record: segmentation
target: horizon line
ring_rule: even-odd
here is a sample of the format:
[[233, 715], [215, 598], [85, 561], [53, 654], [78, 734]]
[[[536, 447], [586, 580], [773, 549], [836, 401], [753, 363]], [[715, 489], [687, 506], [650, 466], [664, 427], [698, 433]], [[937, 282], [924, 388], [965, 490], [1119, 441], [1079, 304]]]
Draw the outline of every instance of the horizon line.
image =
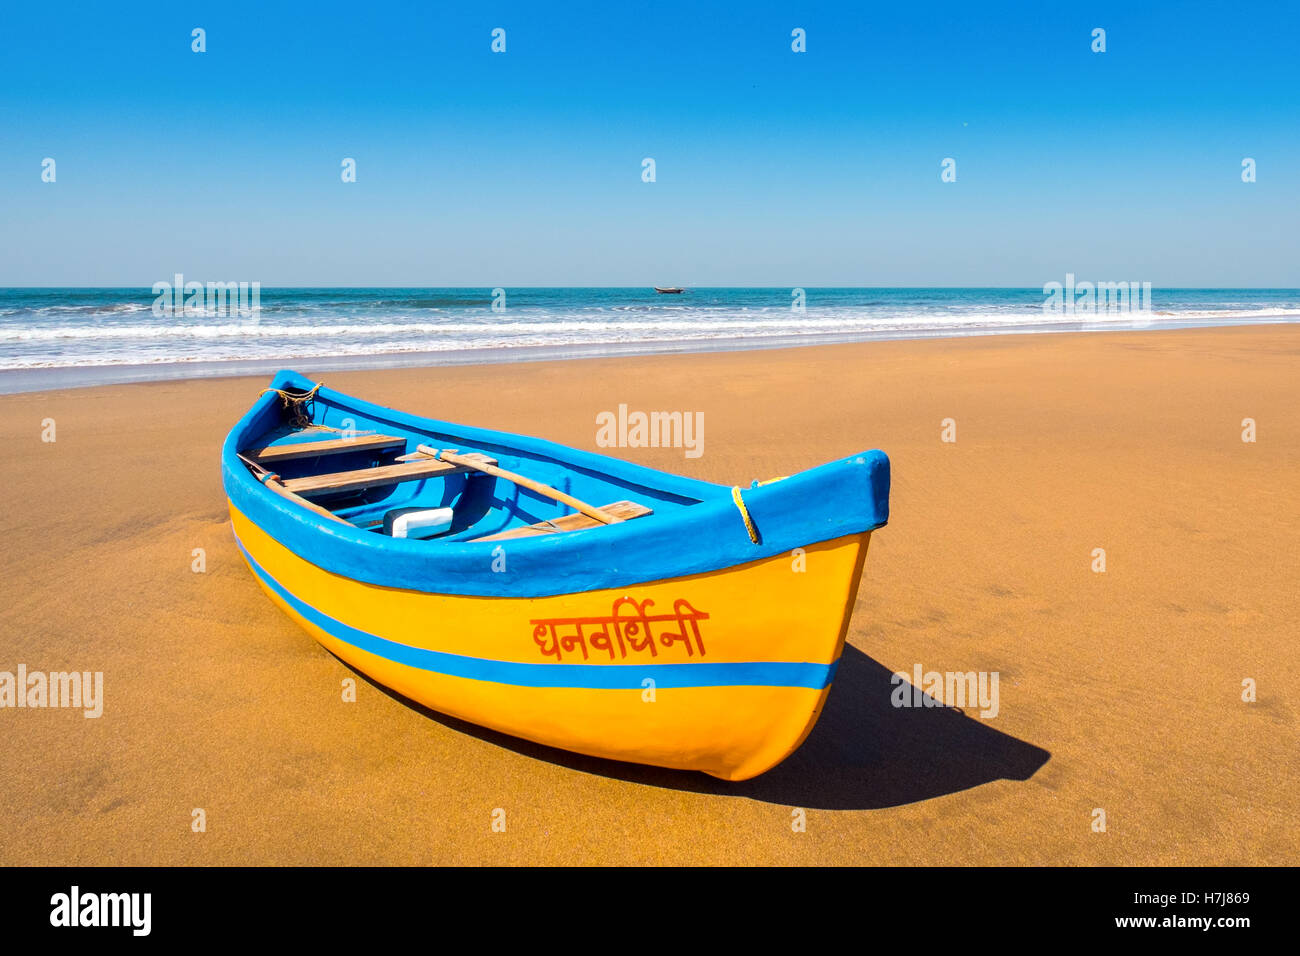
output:
[[[259, 280], [234, 280], [258, 284], [263, 290], [334, 289], [352, 289], [368, 291], [435, 289], [475, 290], [499, 288], [508, 289], [656, 289], [653, 285], [521, 285], [502, 284], [454, 285], [373, 285], [327, 284], [262, 285]], [[1010, 290], [1040, 290], [1040, 284], [1027, 285], [701, 285], [674, 287], [687, 291], [733, 289], [759, 290], [820, 289], [907, 290], [915, 289]], [[1151, 283], [1152, 290], [1185, 291], [1300, 291], [1300, 286], [1274, 285], [1220, 285], [1204, 286], [1158, 285]], [[0, 291], [21, 290], [127, 290], [152, 289], [154, 283], [137, 285], [0, 285]], [[1082, 279], [1086, 282], [1133, 281], [1129, 280], [1100, 280]], [[223, 281], [229, 284], [230, 280], [205, 280], [205, 283]]]

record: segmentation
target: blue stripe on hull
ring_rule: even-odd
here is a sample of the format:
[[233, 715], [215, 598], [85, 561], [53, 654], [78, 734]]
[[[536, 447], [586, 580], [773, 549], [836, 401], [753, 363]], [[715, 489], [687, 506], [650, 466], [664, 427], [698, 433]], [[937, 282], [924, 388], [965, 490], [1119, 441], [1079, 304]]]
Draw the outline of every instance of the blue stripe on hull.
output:
[[236, 540], [249, 565], [261, 581], [288, 604], [301, 617], [338, 640], [375, 655], [410, 667], [451, 676], [518, 686], [608, 689], [642, 689], [644, 679], [653, 679], [657, 688], [680, 688], [718, 686], [769, 686], [823, 689], [831, 683], [837, 666], [803, 662], [761, 662], [610, 665], [506, 662], [445, 653], [394, 642], [360, 630], [329, 617], [293, 595], [259, 565], [236, 535]]

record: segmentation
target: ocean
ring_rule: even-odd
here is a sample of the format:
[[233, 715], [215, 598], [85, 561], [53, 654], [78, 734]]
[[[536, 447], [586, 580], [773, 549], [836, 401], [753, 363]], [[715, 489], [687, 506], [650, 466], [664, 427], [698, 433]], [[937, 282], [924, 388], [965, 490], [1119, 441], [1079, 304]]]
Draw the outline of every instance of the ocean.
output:
[[[150, 288], [0, 288], [0, 379], [10, 373], [63, 368], [60, 384], [213, 374], [251, 370], [297, 364], [302, 368], [349, 365], [358, 367], [557, 356], [754, 347], [840, 341], [1035, 332], [1294, 322], [1300, 320], [1300, 289], [1151, 289], [1148, 312], [1048, 312], [1041, 288], [703, 288], [665, 295], [648, 288], [402, 288], [269, 288], [259, 290], [259, 309], [241, 315], [205, 304], [161, 314]], [[131, 369], [131, 375], [112, 375], [114, 369]]]

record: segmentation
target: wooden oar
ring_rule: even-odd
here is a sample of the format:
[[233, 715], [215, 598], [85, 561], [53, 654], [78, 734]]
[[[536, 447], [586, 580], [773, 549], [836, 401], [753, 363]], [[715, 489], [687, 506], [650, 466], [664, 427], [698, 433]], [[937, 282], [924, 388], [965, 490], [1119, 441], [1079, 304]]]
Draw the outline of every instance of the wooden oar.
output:
[[274, 493], [328, 519], [354, 527], [350, 522], [325, 508], [307, 500], [285, 488], [277, 475], [241, 454], [238, 457], [251, 469], [260, 482]]
[[448, 450], [439, 451], [429, 446], [421, 444], [416, 447], [418, 451], [443, 461], [498, 477], [567, 505], [587, 516], [604, 524], [616, 523], [622, 520], [550, 486], [518, 474]]

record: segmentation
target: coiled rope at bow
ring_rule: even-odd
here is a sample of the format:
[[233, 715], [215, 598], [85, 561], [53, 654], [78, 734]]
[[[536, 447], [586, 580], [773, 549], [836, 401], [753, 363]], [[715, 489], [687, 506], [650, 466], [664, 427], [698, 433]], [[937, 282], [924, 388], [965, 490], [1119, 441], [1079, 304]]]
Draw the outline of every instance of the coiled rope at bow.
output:
[[[755, 525], [742, 496], [740, 487], [735, 485], [732, 489], [732, 499], [739, 511], [744, 522], [746, 530], [752, 543], [759, 544], [759, 537]], [[784, 476], [761, 482], [755, 482], [752, 488], [784, 480]]]
[[259, 394], [259, 398], [270, 391], [280, 395], [285, 412], [293, 426], [299, 428], [314, 427], [310, 416], [305, 409], [312, 402], [323, 383], [317, 383], [313, 388], [306, 392], [296, 394], [282, 389], [270, 388], [263, 389]]
[[743, 500], [739, 486], [734, 486], [732, 490], [732, 498], [742, 517], [751, 542], [755, 544], [759, 543], [757, 532], [747, 508]]

